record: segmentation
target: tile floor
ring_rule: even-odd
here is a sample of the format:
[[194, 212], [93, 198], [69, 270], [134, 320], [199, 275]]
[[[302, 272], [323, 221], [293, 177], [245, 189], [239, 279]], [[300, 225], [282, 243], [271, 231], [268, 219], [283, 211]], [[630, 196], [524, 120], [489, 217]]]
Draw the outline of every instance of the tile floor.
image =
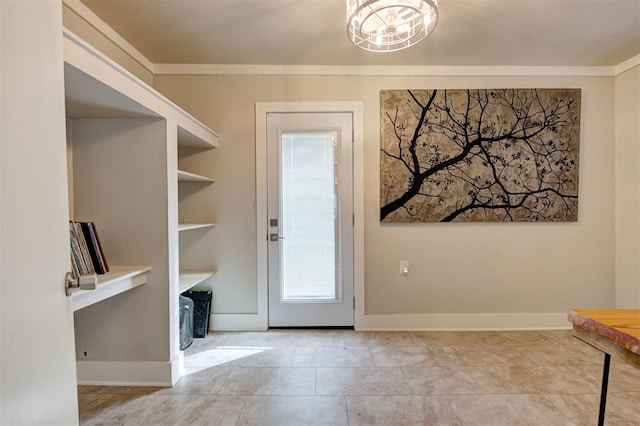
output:
[[[335, 330], [272, 330], [267, 332], [214, 332], [204, 339], [197, 339], [185, 353], [186, 375], [172, 388], [79, 386], [80, 424], [183, 425], [491, 425], [596, 425], [602, 362], [601, 353], [571, 337], [571, 331], [475, 332], [362, 332]], [[606, 425], [640, 425], [640, 370], [612, 359]]]

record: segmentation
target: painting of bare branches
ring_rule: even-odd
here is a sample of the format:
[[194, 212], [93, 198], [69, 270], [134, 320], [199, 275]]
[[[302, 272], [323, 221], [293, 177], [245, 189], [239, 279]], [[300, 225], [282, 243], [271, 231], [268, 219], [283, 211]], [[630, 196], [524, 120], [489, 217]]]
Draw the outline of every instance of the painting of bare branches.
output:
[[474, 90], [381, 90], [381, 222], [397, 222], [576, 221], [578, 213], [578, 182], [581, 90], [577, 89], [482, 89]]

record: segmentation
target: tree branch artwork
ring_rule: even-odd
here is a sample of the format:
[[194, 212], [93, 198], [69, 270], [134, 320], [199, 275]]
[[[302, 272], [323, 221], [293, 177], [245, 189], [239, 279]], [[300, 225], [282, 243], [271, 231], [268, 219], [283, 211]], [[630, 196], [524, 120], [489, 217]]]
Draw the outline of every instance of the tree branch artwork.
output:
[[578, 213], [578, 181], [581, 90], [577, 89], [480, 89], [472, 90], [381, 90], [381, 222], [470, 222], [523, 221], [576, 221]]

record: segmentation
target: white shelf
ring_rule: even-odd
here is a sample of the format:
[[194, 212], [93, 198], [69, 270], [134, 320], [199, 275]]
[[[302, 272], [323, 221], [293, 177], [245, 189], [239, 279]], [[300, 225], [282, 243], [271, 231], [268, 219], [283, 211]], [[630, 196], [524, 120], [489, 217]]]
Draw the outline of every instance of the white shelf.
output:
[[184, 148], [209, 149], [217, 148], [218, 144], [218, 135], [214, 132], [207, 128], [199, 122], [194, 119], [191, 125], [191, 131], [186, 129], [185, 127], [179, 124], [178, 127], [178, 148]]
[[179, 292], [180, 294], [190, 289], [215, 274], [216, 270], [202, 270], [198, 271], [179, 271]]
[[76, 311], [83, 308], [134, 288], [147, 283], [148, 273], [152, 267], [144, 266], [138, 266], [114, 267], [110, 267], [110, 272], [98, 276], [98, 281], [97, 288], [93, 290], [87, 290], [75, 289], [72, 296], [73, 311]]
[[213, 227], [217, 224], [213, 223], [181, 223], [179, 224], [178, 225], [178, 230], [179, 232], [197, 229]]
[[196, 174], [180, 170], [178, 170], [178, 182], [193, 182], [210, 183], [214, 183], [215, 181], [214, 179]]

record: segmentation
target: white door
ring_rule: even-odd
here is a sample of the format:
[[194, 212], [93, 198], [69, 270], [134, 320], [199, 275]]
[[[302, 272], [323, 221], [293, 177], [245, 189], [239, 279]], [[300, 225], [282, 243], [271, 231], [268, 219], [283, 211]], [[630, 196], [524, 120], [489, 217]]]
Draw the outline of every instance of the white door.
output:
[[0, 1], [1, 84], [0, 211], [0, 324], [0, 425], [78, 424], [78, 419], [72, 307], [63, 290], [64, 274], [70, 268], [69, 250], [62, 37], [62, 8], [59, 1]]
[[269, 113], [267, 117], [268, 211], [269, 327], [283, 327], [354, 326], [353, 241], [353, 120], [352, 113], [315, 113]]

